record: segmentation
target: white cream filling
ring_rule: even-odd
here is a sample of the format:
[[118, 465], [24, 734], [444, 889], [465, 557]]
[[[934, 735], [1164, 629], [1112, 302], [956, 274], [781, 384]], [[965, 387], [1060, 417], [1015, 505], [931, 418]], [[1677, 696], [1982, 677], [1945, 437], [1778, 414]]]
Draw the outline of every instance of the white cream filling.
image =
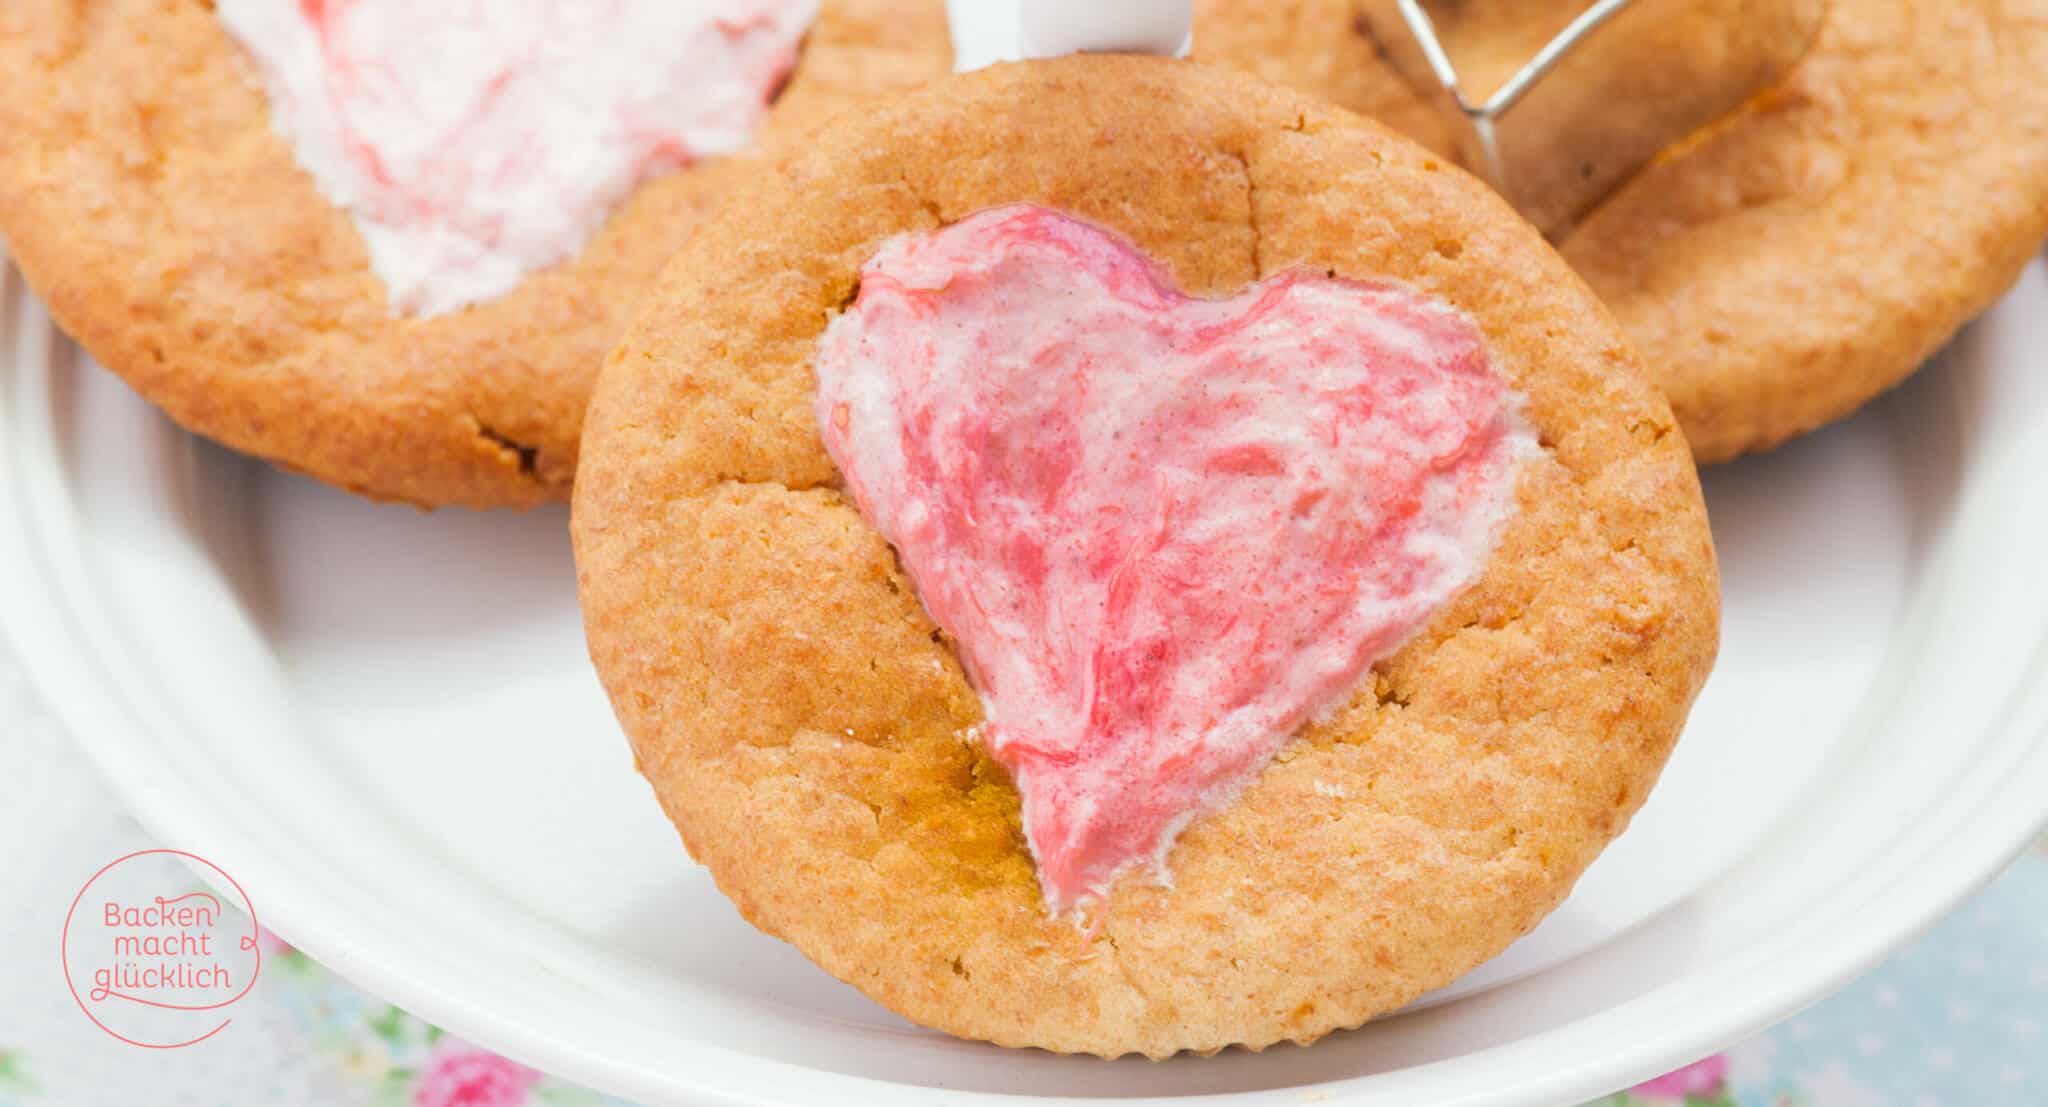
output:
[[571, 259], [618, 204], [645, 178], [702, 156], [728, 153], [746, 143], [790, 68], [818, 0], [531, 0], [515, 4], [409, 3], [404, 0], [217, 0], [218, 17], [256, 61], [269, 91], [274, 124], [327, 199], [351, 214], [395, 311], [432, 316], [502, 296], [531, 272]]

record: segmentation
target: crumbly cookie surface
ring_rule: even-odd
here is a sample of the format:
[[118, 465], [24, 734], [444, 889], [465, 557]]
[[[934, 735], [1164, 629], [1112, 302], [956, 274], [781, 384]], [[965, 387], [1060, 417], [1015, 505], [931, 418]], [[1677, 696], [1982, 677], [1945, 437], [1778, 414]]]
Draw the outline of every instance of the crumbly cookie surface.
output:
[[[1563, 254], [1611, 308], [1673, 406], [1699, 460], [1710, 463], [1772, 446], [1844, 416], [1904, 378], [2011, 284], [2048, 234], [2048, 16], [2045, 0], [1831, 0], [1826, 22], [1809, 54], [1780, 85], [1675, 147], [1599, 205], [1559, 242]], [[1262, 5], [1213, 0], [1196, 32], [1199, 53], [1327, 96], [1443, 148], [1440, 129], [1385, 110], [1386, 96], [1334, 85], [1319, 74], [1359, 48], [1340, 38], [1272, 33], [1249, 49], [1241, 29], [1273, 19]], [[1488, 37], [1521, 43], [1517, 26], [1554, 24], [1563, 3], [1547, 1], [1514, 19], [1473, 19], [1463, 31], [1483, 73], [1495, 73], [1506, 48]], [[1272, 51], [1290, 44], [1299, 52], [1283, 62]]]
[[[371, 497], [428, 505], [525, 506], [565, 498], [576, 466], [583, 407], [599, 366], [662, 264], [703, 214], [728, 194], [744, 204], [751, 157], [705, 161], [648, 182], [620, 207], [573, 262], [531, 274], [512, 294], [450, 315], [422, 319], [393, 315], [348, 215], [326, 202], [275, 131], [255, 67], [199, 0], [19, 0], [0, 12], [0, 234], [61, 325], [99, 359], [189, 430]], [[797, 143], [826, 116], [858, 97], [898, 90], [949, 70], [950, 52], [939, 0], [831, 0], [825, 4], [795, 73], [759, 136], [764, 150]]]
[[[748, 919], [908, 1018], [964, 1036], [1067, 1052], [1165, 1054], [1313, 1039], [1397, 1007], [1488, 959], [1550, 911], [1644, 799], [1712, 662], [1717, 632], [1716, 578], [1703, 507], [1683, 438], [1606, 311], [1541, 239], [1479, 184], [1376, 125], [1299, 96], [1197, 63], [1097, 57], [1001, 67], [931, 87], [845, 123], [690, 240], [609, 362], [592, 407], [572, 520], [590, 650], [643, 770], [686, 843]], [[1290, 743], [1233, 804], [1189, 827], [1171, 854], [1172, 887], [1127, 877], [1084, 929], [1046, 913], [1019, 826], [1017, 793], [972, 736], [979, 701], [882, 539], [850, 503], [816, 429], [811, 361], [828, 319], [854, 295], [860, 266], [890, 237], [1019, 200], [1048, 205], [1128, 235], [1192, 293], [1220, 295], [1290, 266], [1402, 280], [1458, 306], [1479, 322], [1545, 447], [1521, 472], [1517, 513], [1480, 580], [1368, 678], [1355, 700]]]

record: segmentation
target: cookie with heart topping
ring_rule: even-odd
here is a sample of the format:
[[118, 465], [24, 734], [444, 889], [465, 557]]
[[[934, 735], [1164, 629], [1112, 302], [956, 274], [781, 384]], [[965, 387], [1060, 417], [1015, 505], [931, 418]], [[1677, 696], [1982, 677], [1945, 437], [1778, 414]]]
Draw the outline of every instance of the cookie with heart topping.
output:
[[367, 496], [426, 505], [523, 506], [565, 498], [575, 469], [582, 411], [598, 368], [646, 287], [692, 226], [749, 172], [728, 154], [792, 143], [841, 105], [946, 73], [951, 55], [939, 0], [721, 0], [596, 6], [565, 0], [475, 10], [374, 0], [274, 3], [263, 0], [21, 0], [0, 13], [0, 233], [62, 327], [184, 427]]
[[1703, 506], [1684, 440], [1606, 311], [1537, 234], [1475, 180], [1375, 124], [1219, 68], [1156, 59], [1088, 57], [1001, 67], [940, 83], [842, 123], [684, 247], [607, 366], [592, 405], [572, 520], [590, 651], [643, 771], [687, 844], [748, 919], [904, 1016], [962, 1036], [1104, 1056], [1305, 1042], [1398, 1007], [1491, 957], [1545, 916], [1647, 795], [1711, 663], [1717, 636], [1716, 574]]
[[[2048, 35], [2048, 0], [1929, 2], [1925, 0], [1830, 0], [1819, 36], [1786, 78], [1729, 115], [1672, 147], [1559, 237], [1559, 249], [1609, 306], [1668, 397], [1699, 460], [1713, 462], [1767, 448], [1845, 416], [1899, 382], [2008, 288], [2048, 235]], [[1349, 34], [1246, 33], [1277, 18], [1265, 4], [1210, 0], [1196, 29], [1196, 55], [1288, 83], [1381, 119], [1440, 150], [1449, 150], [1442, 125], [1386, 89], [1387, 66], [1336, 83], [1328, 72], [1354, 72], [1361, 47], [1370, 53], [1370, 25], [1360, 20]], [[1587, 5], [1586, 0], [1547, 0], [1540, 4], [1463, 4], [1450, 49], [1471, 59], [1481, 89]], [[1644, 56], [1644, 66], [1668, 66], [1670, 60]]]

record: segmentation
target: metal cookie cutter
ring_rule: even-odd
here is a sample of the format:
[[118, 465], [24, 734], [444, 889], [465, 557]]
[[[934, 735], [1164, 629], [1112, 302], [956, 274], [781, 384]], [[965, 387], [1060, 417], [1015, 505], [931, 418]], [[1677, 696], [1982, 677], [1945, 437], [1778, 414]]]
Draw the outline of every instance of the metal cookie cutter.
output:
[[[1548, 235], [1561, 232], [1656, 155], [1779, 81], [1806, 52], [1822, 25], [1828, 0], [1595, 0], [1529, 55], [1530, 32], [1543, 33], [1542, 13], [1572, 10], [1547, 0], [1364, 0], [1364, 19], [1396, 69], [1455, 125], [1460, 157]], [[1520, 56], [1500, 56], [1519, 37], [1524, 44]], [[1502, 60], [1516, 66], [1501, 80]]]

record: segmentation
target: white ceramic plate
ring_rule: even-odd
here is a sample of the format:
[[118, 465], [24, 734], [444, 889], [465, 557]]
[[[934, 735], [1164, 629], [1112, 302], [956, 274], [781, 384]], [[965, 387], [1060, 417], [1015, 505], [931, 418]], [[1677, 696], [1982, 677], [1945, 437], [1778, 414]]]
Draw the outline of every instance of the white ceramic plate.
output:
[[0, 306], [0, 615], [22, 660], [125, 797], [165, 843], [201, 853], [237, 876], [271, 926], [346, 976], [457, 1032], [540, 1067], [652, 1104], [961, 1104], [1004, 1092], [1116, 1099], [1216, 1094], [1218, 1103], [1561, 1104], [1650, 1076], [1769, 1023], [1849, 979], [1985, 880], [2034, 833], [2048, 804], [2048, 586], [2048, 280], [2038, 264], [2011, 297], [1913, 382], [1848, 423], [1761, 458], [1713, 471], [1706, 481], [1727, 592], [1722, 662], [1663, 781], [1636, 822], [1547, 923], [1493, 963], [1408, 1013], [1316, 1045], [1158, 1064], [1063, 1058], [962, 1043], [908, 1026], [744, 924], [685, 855], [637, 776], [583, 653], [563, 511], [486, 515], [377, 507], [186, 437], [62, 340], [10, 270]]
[[989, 1092], [1115, 1098], [1227, 1093], [1229, 1103], [1297, 1103], [1307, 1093], [1363, 1103], [1556, 1104], [1613, 1090], [1757, 1029], [1844, 982], [1963, 897], [2026, 841], [2048, 808], [2048, 591], [2041, 582], [2048, 532], [2048, 279], [2037, 264], [2010, 298], [1913, 382], [1848, 423], [1769, 455], [1710, 472], [1707, 483], [1727, 594], [1722, 661], [1667, 772], [1642, 814], [1548, 922], [1493, 963], [1408, 1013], [1316, 1045], [1161, 1064], [1070, 1059], [961, 1043], [908, 1026], [746, 925], [685, 855], [637, 776], [583, 653], [563, 511], [485, 515], [371, 505], [187, 437], [56, 335], [40, 308], [8, 272], [0, 372], [0, 612], [21, 659], [137, 812], [167, 844], [200, 852], [237, 876], [273, 928], [347, 976], [453, 1030], [543, 1068], [649, 1103], [963, 1103]]

